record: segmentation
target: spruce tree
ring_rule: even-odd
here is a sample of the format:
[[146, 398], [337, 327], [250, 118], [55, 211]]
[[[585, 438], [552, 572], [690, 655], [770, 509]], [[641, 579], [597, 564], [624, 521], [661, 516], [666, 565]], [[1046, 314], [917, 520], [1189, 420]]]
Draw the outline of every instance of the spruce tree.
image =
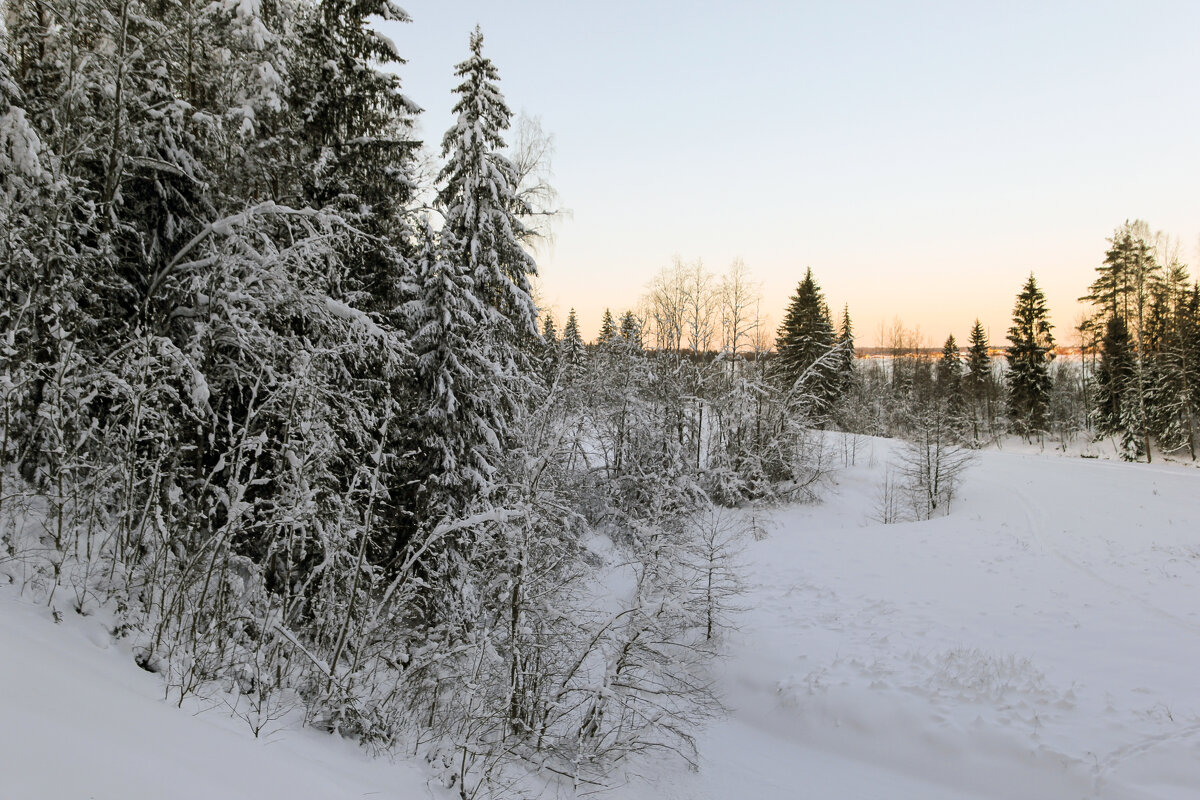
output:
[[991, 359], [987, 335], [980, 321], [976, 319], [971, 332], [966, 365], [968, 386], [973, 396], [982, 399], [984, 395], [984, 390], [991, 380]]
[[807, 410], [821, 413], [827, 410], [836, 396], [836, 364], [828, 356], [835, 340], [827, 306], [810, 268], [798, 286], [777, 332], [776, 343], [776, 377], [784, 391], [797, 392], [806, 399]]
[[1007, 377], [1010, 419], [1016, 430], [1028, 438], [1046, 429], [1051, 383], [1047, 364], [1054, 356], [1054, 343], [1044, 296], [1032, 273], [1018, 295], [1013, 313], [1013, 324], [1009, 330], [1009, 346], [1006, 353], [1009, 369]]
[[1097, 267], [1098, 276], [1089, 289], [1089, 293], [1080, 299], [1099, 307], [1103, 320], [1119, 315], [1127, 320], [1140, 321], [1147, 292], [1159, 267], [1147, 238], [1149, 228], [1142, 222], [1125, 222], [1109, 240], [1110, 246], [1101, 265]]
[[1100, 361], [1096, 379], [1096, 429], [1104, 436], [1114, 435], [1119, 437], [1121, 455], [1124, 460], [1133, 461], [1144, 455], [1140, 438], [1143, 422], [1140, 417], [1136, 383], [1138, 379], [1132, 337], [1122, 315], [1109, 318], [1101, 345]]
[[1196, 418], [1198, 409], [1194, 402], [1192, 388], [1196, 378], [1196, 368], [1189, 344], [1194, 334], [1195, 321], [1189, 302], [1191, 295], [1187, 270], [1182, 265], [1173, 264], [1165, 269], [1153, 288], [1150, 310], [1145, 326], [1144, 363], [1145, 402], [1148, 428], [1164, 451], [1173, 452], [1186, 449], [1191, 457], [1195, 459]]
[[618, 328], [610, 310], [606, 308], [603, 316], [598, 338], [596, 342], [598, 346], [604, 346], [613, 344], [616, 340], [618, 336]]
[[548, 386], [552, 384], [558, 372], [559, 356], [559, 348], [558, 333], [555, 319], [548, 310], [542, 316], [542, 336], [540, 350], [540, 362], [543, 381]]
[[456, 66], [455, 74], [463, 81], [453, 90], [460, 97], [453, 109], [458, 119], [444, 136], [441, 150], [446, 163], [439, 176], [444, 185], [438, 195], [438, 206], [443, 210], [446, 256], [458, 262], [472, 278], [475, 293], [484, 305], [489, 339], [506, 352], [501, 361], [517, 359], [519, 347], [536, 335], [536, 308], [531, 297], [530, 277], [537, 273], [534, 260], [521, 244], [526, 232], [521, 219], [529, 212], [516, 193], [517, 173], [511, 162], [501, 154], [506, 146], [501, 134], [510, 127], [511, 113], [498, 87], [499, 74], [493, 63], [482, 54], [483, 36], [478, 26], [470, 37], [470, 57]]
[[960, 393], [961, 389], [963, 363], [955, 337], [951, 333], [945, 341], [936, 371], [936, 378], [940, 393], [946, 397], [956, 396]]
[[636, 351], [640, 351], [643, 347], [642, 336], [642, 323], [632, 311], [626, 311], [621, 318], [619, 333], [621, 338], [627, 346]]
[[390, 0], [321, 0], [301, 6], [295, 24], [296, 54], [289, 71], [290, 101], [296, 112], [278, 130], [273, 142], [291, 162], [287, 174], [292, 184], [279, 186], [273, 195], [299, 207], [309, 206], [333, 211], [366, 235], [347, 241], [331, 290], [334, 294], [373, 312], [389, 313], [407, 299], [406, 281], [412, 274], [413, 243], [420, 239], [409, 227], [409, 207], [416, 192], [415, 160], [419, 144], [412, 135], [413, 121], [421, 109], [402, 92], [397, 68], [405, 63], [390, 40], [374, 29], [371, 18], [408, 23], [409, 16]]
[[586, 350], [579, 329], [578, 319], [574, 308], [569, 311], [568, 318], [563, 330], [563, 334], [559, 347], [559, 361], [560, 367], [569, 379], [576, 380], [581, 376], [585, 368]]
[[841, 324], [835, 342], [838, 354], [837, 363], [837, 386], [839, 394], [845, 394], [854, 383], [855, 376], [854, 367], [856, 354], [852, 321], [846, 304], [843, 309]]
[[512, 397], [495, 381], [499, 369], [480, 342], [486, 315], [475, 290], [474, 277], [458, 260], [439, 250], [437, 236], [425, 225], [423, 249], [419, 257], [420, 299], [410, 304], [410, 312], [416, 324], [413, 343], [421, 396], [417, 423], [420, 443], [421, 517], [430, 521], [465, 513], [473, 500], [487, 492], [501, 456], [512, 413]]
[[936, 390], [939, 403], [943, 405], [942, 412], [945, 416], [948, 429], [956, 438], [961, 438], [965, 432], [969, 411], [963, 376], [963, 363], [955, 337], [951, 333], [944, 344], [940, 358], [936, 366]]

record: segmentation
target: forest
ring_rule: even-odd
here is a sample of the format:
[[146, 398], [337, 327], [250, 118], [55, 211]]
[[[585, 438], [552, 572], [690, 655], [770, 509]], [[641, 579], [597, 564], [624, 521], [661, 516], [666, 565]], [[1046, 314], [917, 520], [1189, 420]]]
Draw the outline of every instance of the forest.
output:
[[856, 458], [856, 436], [886, 436], [907, 442], [877, 509], [883, 522], [945, 514], [974, 451], [1016, 437], [1053, 447], [1080, 438], [1113, 442], [1124, 460], [1195, 459], [1200, 392], [1200, 290], [1175, 252], [1142, 221], [1118, 225], [1084, 296], [1094, 311], [1080, 328], [1082, 357], [1058, 359], [1043, 292], [1015, 266], [1013, 321], [1005, 342], [990, 342], [978, 321], [965, 349], [950, 336], [939, 357], [924, 356], [901, 325], [890, 333], [890, 358], [857, 359], [850, 307], [831, 311], [812, 269], [804, 273], [776, 331], [764, 324], [759, 286], [740, 260], [719, 276], [677, 258], [591, 337], [572, 314], [560, 325], [536, 303], [536, 246], [557, 206], [544, 172], [545, 134], [513, 119], [479, 29], [465, 36], [454, 96], [442, 99], [457, 118], [433, 152], [412, 133], [421, 107], [402, 93], [403, 55], [372, 27], [372, 19], [408, 20], [390, 0], [4, 0], [0, 55], [0, 574], [58, 614], [106, 614], [172, 702], [215, 695], [257, 735], [288, 718], [353, 739], [372, 751], [419, 754], [461, 798], [502, 791], [526, 773], [598, 788], [624, 760], [662, 753], [694, 762], [696, 728], [722, 708], [709, 673], [744, 579], [736, 563], [740, 540], [758, 535], [755, 508], [818, 499], [831, 470]]

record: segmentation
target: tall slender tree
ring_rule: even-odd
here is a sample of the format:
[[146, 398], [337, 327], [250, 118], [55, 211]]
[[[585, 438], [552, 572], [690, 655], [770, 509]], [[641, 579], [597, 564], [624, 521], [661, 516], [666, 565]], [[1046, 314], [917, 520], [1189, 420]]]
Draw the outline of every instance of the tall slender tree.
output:
[[1027, 437], [1046, 430], [1051, 384], [1047, 363], [1054, 357], [1054, 343], [1044, 295], [1032, 273], [1017, 297], [1013, 313], [1013, 324], [1009, 330], [1009, 346], [1006, 353], [1009, 366], [1008, 377], [1008, 395], [1010, 419], [1016, 430]]
[[952, 333], [946, 338], [936, 370], [936, 377], [940, 393], [948, 397], [961, 393], [963, 363], [958, 345]]
[[853, 385], [855, 376], [854, 367], [856, 355], [853, 325], [849, 312], [848, 303], [844, 306], [840, 326], [834, 344], [837, 349], [837, 386], [840, 394], [844, 394]]
[[1122, 459], [1133, 461], [1144, 455], [1141, 432], [1144, 428], [1144, 421], [1140, 419], [1139, 393], [1137, 385], [1138, 378], [1132, 338], [1124, 317], [1118, 314], [1109, 318], [1106, 325], [1106, 331], [1100, 346], [1100, 360], [1096, 378], [1096, 430], [1103, 435], [1116, 435], [1119, 439]]
[[513, 164], [502, 154], [506, 145], [501, 135], [509, 127], [512, 116], [497, 85], [499, 74], [493, 63], [483, 55], [483, 34], [477, 26], [469, 39], [470, 57], [456, 66], [455, 75], [462, 80], [455, 91], [459, 98], [453, 110], [458, 117], [443, 139], [442, 153], [447, 162], [440, 175], [443, 186], [437, 198], [445, 219], [443, 233], [446, 256], [462, 265], [474, 282], [474, 292], [484, 304], [488, 338], [504, 351], [498, 361], [513, 361], [519, 345], [536, 335], [536, 307], [531, 297], [530, 277], [536, 274], [536, 262], [521, 244], [526, 231], [522, 219], [529, 211], [516, 192], [517, 175]]
[[992, 408], [993, 390], [992, 362], [990, 352], [988, 337], [980, 321], [976, 319], [972, 328], [966, 364], [965, 388], [972, 405], [973, 434], [977, 442], [980, 438], [980, 425], [985, 422], [990, 429], [994, 421]]

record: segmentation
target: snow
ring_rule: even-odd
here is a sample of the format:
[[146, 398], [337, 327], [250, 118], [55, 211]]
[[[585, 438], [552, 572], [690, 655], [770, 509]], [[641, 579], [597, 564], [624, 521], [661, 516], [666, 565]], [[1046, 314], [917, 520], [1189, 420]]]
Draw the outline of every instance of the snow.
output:
[[[1195, 670], [1200, 649], [1200, 471], [1180, 466], [1143, 465], [1028, 454], [982, 452], [950, 517], [883, 527], [869, 519], [890, 443], [876, 440], [858, 458], [860, 466], [843, 471], [822, 505], [780, 510], [769, 538], [749, 545], [749, 580], [754, 584], [720, 679], [731, 714], [701, 736], [702, 772], [664, 780], [657, 788], [665, 798], [720, 798], [751, 795], [762, 800], [798, 797], [917, 799], [1195, 798], [1200, 795], [1200, 693]], [[617, 797], [641, 796], [633, 787]]]
[[0, 798], [123, 800], [169, 798], [179, 800], [257, 800], [284, 796], [296, 800], [333, 800], [368, 797], [395, 800], [451, 796], [428, 785], [426, 774], [415, 766], [371, 758], [355, 744], [308, 729], [281, 729], [256, 740], [246, 725], [219, 708], [200, 714], [201, 706], [185, 703], [182, 710], [164, 701], [161, 678], [136, 668], [129, 650], [113, 639], [97, 619], [65, 611], [60, 625], [53, 624], [49, 609], [19, 601], [14, 590], [0, 590], [0, 773]]
[[[880, 525], [871, 518], [891, 442], [867, 439], [855, 465], [837, 473], [821, 504], [771, 511], [767, 538], [746, 543], [748, 591], [716, 678], [730, 712], [699, 734], [700, 771], [655, 762], [630, 766], [631, 777], [607, 795], [621, 800], [827, 797], [842, 800], [1073, 800], [1183, 800], [1200, 794], [1200, 469], [1170, 464], [1133, 464], [1023, 452], [983, 452], [967, 475], [949, 516], [926, 522]], [[4, 797], [183, 798], [441, 797], [420, 766], [370, 759], [350, 742], [282, 725], [263, 741], [221, 709], [198, 715], [163, 702], [160, 678], [135, 668], [130, 653], [95, 620], [64, 611], [60, 626], [10, 588], [0, 591], [0, 769]]]
[[363, 329], [368, 335], [379, 338], [385, 336], [384, 332], [365, 312], [354, 308], [343, 302], [327, 297], [325, 301], [326, 310], [334, 316], [346, 320]]

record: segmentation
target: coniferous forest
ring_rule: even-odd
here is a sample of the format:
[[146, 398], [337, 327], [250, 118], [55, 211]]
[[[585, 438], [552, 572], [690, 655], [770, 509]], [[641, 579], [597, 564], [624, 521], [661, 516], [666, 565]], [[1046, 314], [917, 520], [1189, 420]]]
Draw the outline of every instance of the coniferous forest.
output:
[[[1060, 359], [1037, 278], [1015, 274], [1012, 325], [1005, 342], [990, 342], [978, 321], [965, 347], [950, 337], [935, 356], [899, 324], [888, 334], [889, 359], [857, 359], [850, 307], [831, 310], [812, 269], [803, 274], [778, 327], [763, 322], [759, 287], [740, 261], [721, 276], [676, 259], [593, 336], [572, 315], [559, 322], [535, 303], [536, 245], [555, 206], [536, 152], [517, 130], [480, 30], [464, 36], [453, 97], [409, 99], [402, 91], [403, 57], [369, 19], [408, 19], [390, 0], [275, 0], [199, 3], [170, 0], [4, 0], [0, 61], [0, 572], [61, 614], [105, 612], [173, 702], [219, 692], [256, 735], [290, 714], [379, 752], [418, 751], [463, 798], [505, 784], [523, 770], [597, 787], [626, 759], [662, 753], [693, 761], [695, 728], [721, 709], [709, 671], [739, 594], [738, 541], [758, 534], [757, 507], [818, 499], [831, 469], [856, 459], [859, 436], [888, 436], [906, 441], [877, 509], [884, 523], [944, 514], [974, 451], [1014, 435], [1049, 447], [1083, 437], [1112, 443], [1127, 461], [1196, 457], [1200, 386], [1200, 289], [1162, 237], [1140, 221], [1118, 226], [1084, 298], [1094, 310], [1077, 332], [1083, 356]], [[416, 141], [419, 103], [451, 106], [457, 121], [436, 144]]]

